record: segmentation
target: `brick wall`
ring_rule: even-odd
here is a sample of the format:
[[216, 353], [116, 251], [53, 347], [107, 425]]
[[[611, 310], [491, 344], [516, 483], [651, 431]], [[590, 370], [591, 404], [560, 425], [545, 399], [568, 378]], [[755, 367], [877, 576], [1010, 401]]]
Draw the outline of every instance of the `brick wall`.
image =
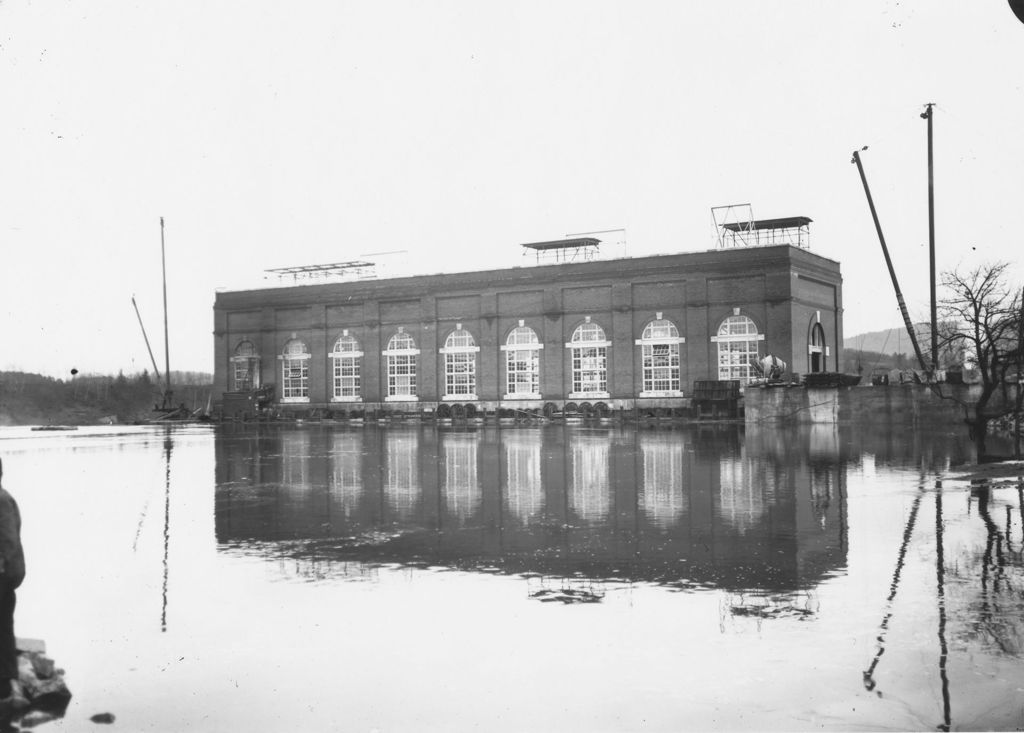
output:
[[260, 357], [262, 384], [281, 384], [281, 354], [289, 338], [302, 339], [310, 350], [309, 405], [330, 405], [332, 390], [332, 347], [345, 328], [362, 346], [361, 385], [365, 403], [382, 402], [386, 389], [386, 361], [381, 353], [400, 327], [413, 337], [419, 350], [417, 381], [419, 402], [434, 403], [444, 396], [444, 355], [437, 353], [458, 324], [471, 333], [478, 347], [476, 396], [483, 402], [499, 402], [506, 391], [506, 355], [499, 349], [519, 321], [535, 330], [541, 343], [541, 390], [545, 401], [563, 402], [571, 390], [571, 351], [566, 346], [576, 328], [588, 319], [603, 328], [607, 339], [608, 392], [612, 401], [633, 401], [642, 389], [642, 352], [635, 342], [658, 313], [675, 323], [686, 343], [680, 344], [682, 390], [689, 393], [695, 380], [717, 379], [717, 345], [711, 341], [723, 319], [736, 313], [750, 317], [764, 336], [760, 353], [773, 353], [788, 362], [795, 371], [805, 371], [809, 323], [819, 317], [831, 347], [827, 363], [832, 370], [841, 356], [841, 280], [838, 263], [792, 247], [782, 246], [600, 261], [490, 271], [218, 293], [214, 309], [215, 390], [231, 390], [231, 357], [240, 341], [252, 341]]

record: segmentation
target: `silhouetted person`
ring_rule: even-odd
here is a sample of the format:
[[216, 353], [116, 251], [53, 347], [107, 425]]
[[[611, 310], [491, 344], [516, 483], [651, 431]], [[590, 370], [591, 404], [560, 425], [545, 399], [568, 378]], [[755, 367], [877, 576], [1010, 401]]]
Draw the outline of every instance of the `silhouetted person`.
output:
[[11, 681], [18, 678], [18, 665], [16, 643], [14, 633], [14, 613], [16, 601], [15, 591], [23, 581], [25, 574], [25, 562], [20, 538], [21, 520], [17, 502], [2, 486], [2, 460], [0, 460], [0, 700], [9, 698], [12, 692]]

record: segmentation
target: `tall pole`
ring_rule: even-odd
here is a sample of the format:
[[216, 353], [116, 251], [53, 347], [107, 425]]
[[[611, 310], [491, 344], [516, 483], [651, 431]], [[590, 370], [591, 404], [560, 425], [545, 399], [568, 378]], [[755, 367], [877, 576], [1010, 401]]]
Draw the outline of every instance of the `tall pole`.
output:
[[933, 137], [933, 111], [934, 103], [927, 103], [925, 111], [921, 115], [927, 122], [928, 197], [929, 240], [931, 331], [931, 364], [933, 372], [938, 369], [938, 337], [937, 314], [936, 281], [935, 228], [934, 222]]
[[164, 321], [165, 351], [165, 401], [169, 399], [171, 393], [170, 382], [169, 353], [168, 319], [167, 298], [166, 271], [164, 237], [164, 219], [160, 216], [161, 238], [161, 250], [163, 293]]
[[898, 281], [888, 250], [865, 175], [859, 154], [860, 151], [853, 151], [853, 161], [857, 166], [864, 189], [869, 207], [884, 256], [895, 291], [899, 307], [919, 364], [923, 372], [929, 371], [919, 345]]
[[136, 313], [145, 342], [154, 370], [157, 381], [159, 382], [160, 378], [160, 373], [154, 358], [152, 350], [135, 300], [134, 296], [132, 296], [132, 303]]

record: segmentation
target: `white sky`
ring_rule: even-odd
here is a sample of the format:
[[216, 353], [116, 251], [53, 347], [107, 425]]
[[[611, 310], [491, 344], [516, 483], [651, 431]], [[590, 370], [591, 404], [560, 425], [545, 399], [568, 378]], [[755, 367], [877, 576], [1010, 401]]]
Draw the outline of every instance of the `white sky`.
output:
[[519, 243], [624, 226], [630, 256], [712, 248], [711, 206], [750, 202], [756, 217], [811, 216], [812, 250], [843, 263], [846, 335], [899, 325], [899, 312], [850, 151], [868, 144], [864, 165], [912, 315], [928, 320], [926, 123], [917, 115], [934, 101], [938, 268], [1018, 258], [1018, 216], [1024, 196], [1024, 29], [1004, 0], [959, 1], [753, 2], [355, 2], [0, 1], [0, 367], [47, 373], [140, 371], [150, 364], [130, 299], [135, 293], [159, 364], [163, 366], [159, 216], [166, 218], [172, 368], [212, 371], [212, 303], [217, 288], [260, 285], [266, 268], [349, 260], [364, 253], [402, 250], [402, 272], [443, 272], [523, 264]]

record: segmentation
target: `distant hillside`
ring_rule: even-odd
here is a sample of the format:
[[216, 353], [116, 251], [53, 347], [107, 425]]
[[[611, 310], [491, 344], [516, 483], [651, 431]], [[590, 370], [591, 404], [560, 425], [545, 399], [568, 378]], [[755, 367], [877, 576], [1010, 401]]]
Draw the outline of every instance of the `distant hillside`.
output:
[[[913, 347], [905, 328], [891, 328], [883, 330], [871, 332], [848, 337], [844, 339], [844, 349], [848, 349], [885, 354], [904, 354], [913, 355]], [[922, 351], [930, 347], [930, 324], [915, 324], [915, 329]]]

